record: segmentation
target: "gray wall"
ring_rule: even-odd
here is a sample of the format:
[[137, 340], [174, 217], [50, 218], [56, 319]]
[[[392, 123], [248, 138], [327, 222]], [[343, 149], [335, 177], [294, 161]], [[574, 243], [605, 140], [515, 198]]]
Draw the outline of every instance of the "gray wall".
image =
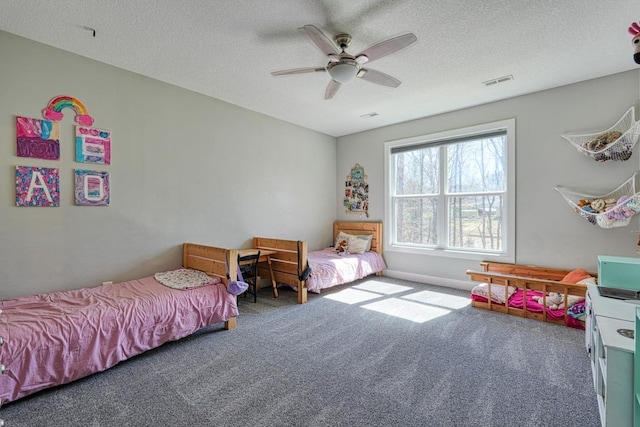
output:
[[[581, 154], [559, 135], [568, 131], [590, 130], [597, 131], [611, 127], [632, 104], [638, 109], [640, 73], [635, 70], [628, 72], [453, 112], [338, 138], [337, 195], [344, 193], [344, 178], [356, 162], [364, 166], [370, 187], [370, 219], [384, 219], [384, 142], [510, 118], [516, 118], [516, 263], [566, 268], [582, 267], [597, 272], [597, 254], [637, 256], [637, 237], [640, 231], [640, 214], [633, 218], [630, 226], [604, 230], [580, 218], [554, 188], [558, 185], [592, 190], [594, 194], [603, 194], [614, 189], [630, 177], [639, 167], [638, 146], [628, 161], [599, 163]], [[469, 287], [465, 270], [479, 268], [478, 262], [387, 251], [385, 257], [389, 268], [388, 275], [452, 286]], [[339, 219], [355, 219], [353, 215], [346, 214], [338, 196], [337, 207]]]
[[[307, 240], [314, 250], [330, 242], [336, 202], [336, 139], [205, 96], [2, 32], [0, 36], [0, 298], [97, 285], [106, 280], [120, 281], [136, 278], [181, 264], [181, 243], [193, 242], [233, 248], [248, 247], [254, 235]], [[61, 128], [61, 161], [53, 161], [16, 157], [15, 115], [40, 118], [42, 109], [57, 95], [72, 95], [85, 104], [97, 127], [112, 131], [112, 164], [108, 166], [74, 163], [74, 112], [65, 108]], [[61, 207], [15, 207], [15, 166], [55, 167], [60, 169]], [[74, 206], [73, 177], [74, 168], [110, 171], [111, 205], [107, 207]]]

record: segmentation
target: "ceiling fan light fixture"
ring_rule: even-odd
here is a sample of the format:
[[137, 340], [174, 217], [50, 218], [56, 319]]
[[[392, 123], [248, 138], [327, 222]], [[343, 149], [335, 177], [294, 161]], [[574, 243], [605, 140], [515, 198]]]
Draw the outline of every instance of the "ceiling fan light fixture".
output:
[[308, 24], [301, 28], [315, 47], [319, 49], [329, 61], [325, 67], [308, 67], [270, 72], [274, 76], [290, 75], [317, 72], [327, 72], [331, 78], [325, 90], [324, 99], [328, 100], [332, 99], [342, 84], [349, 83], [357, 78], [373, 83], [393, 88], [398, 87], [401, 81], [382, 72], [362, 67], [364, 64], [390, 55], [416, 42], [418, 38], [412, 33], [405, 33], [401, 35], [385, 39], [367, 48], [355, 56], [345, 50], [350, 46], [352, 39], [348, 33], [341, 33], [335, 36], [333, 41], [314, 25]]
[[352, 81], [356, 76], [359, 70], [358, 66], [354, 64], [347, 62], [339, 62], [327, 69], [332, 79], [339, 83], [347, 83]]

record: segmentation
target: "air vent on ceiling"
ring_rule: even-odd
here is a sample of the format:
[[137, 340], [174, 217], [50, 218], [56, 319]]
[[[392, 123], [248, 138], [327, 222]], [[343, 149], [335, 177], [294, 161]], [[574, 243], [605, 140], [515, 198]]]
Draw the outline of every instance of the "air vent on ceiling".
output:
[[364, 119], [374, 117], [378, 115], [378, 113], [376, 112], [372, 112], [359, 116]]
[[486, 86], [490, 86], [494, 85], [508, 81], [513, 80], [513, 76], [511, 75], [507, 75], [498, 78], [482, 82]]

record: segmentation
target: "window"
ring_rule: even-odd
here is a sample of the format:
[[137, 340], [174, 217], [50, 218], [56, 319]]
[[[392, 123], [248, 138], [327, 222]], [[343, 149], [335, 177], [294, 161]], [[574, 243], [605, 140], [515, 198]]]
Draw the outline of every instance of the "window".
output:
[[415, 252], [466, 258], [500, 257], [506, 262], [514, 262], [515, 204], [513, 194], [515, 183], [515, 119], [385, 143], [385, 175], [387, 192], [385, 250]]

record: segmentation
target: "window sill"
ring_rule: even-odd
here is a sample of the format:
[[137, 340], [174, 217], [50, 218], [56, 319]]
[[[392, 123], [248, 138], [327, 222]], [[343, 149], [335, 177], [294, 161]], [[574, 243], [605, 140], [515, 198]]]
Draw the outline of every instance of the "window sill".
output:
[[515, 263], [515, 256], [506, 253], [484, 252], [465, 251], [449, 249], [427, 248], [421, 248], [408, 246], [394, 245], [385, 245], [384, 250], [386, 252], [408, 253], [429, 256], [462, 259], [476, 260], [480, 261], [487, 260], [492, 260], [498, 262], [511, 263]]

